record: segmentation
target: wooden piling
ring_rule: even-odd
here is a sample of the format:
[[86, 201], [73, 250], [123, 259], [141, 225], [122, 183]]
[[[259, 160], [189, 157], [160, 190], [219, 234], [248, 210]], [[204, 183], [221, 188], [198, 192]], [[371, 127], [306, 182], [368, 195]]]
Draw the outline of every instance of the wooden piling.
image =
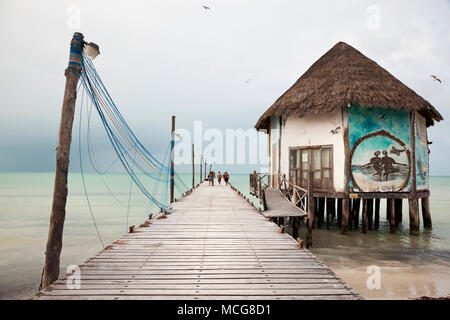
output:
[[432, 228], [432, 223], [430, 209], [430, 205], [429, 198], [428, 196], [426, 197], [421, 198], [422, 212], [423, 222], [424, 228]]
[[362, 233], [367, 233], [367, 199], [363, 199], [362, 205], [363, 204], [362, 212], [362, 216], [361, 229]]
[[292, 222], [292, 237], [295, 239], [297, 239], [299, 234], [298, 235], [299, 223], [299, 217], [293, 217]]
[[352, 211], [354, 227], [357, 228], [359, 227], [359, 216], [361, 199], [354, 199], [353, 202], [353, 206]]
[[397, 228], [399, 225], [402, 221], [402, 205], [403, 199], [399, 198], [401, 199], [396, 199], [394, 200], [395, 204], [395, 222]]
[[[307, 224], [306, 247], [307, 249], [311, 247], [312, 247], [312, 230], [314, 218], [315, 207], [315, 203], [313, 194], [312, 189], [312, 172], [311, 167], [312, 165], [310, 161], [310, 169], [308, 173], [308, 181], [307, 196], [308, 202], [307, 209], [308, 213]], [[309, 158], [307, 159], [311, 159], [311, 150], [309, 150]]]
[[373, 204], [374, 200], [372, 199], [367, 199], [367, 216], [368, 226], [368, 230], [373, 230]]
[[201, 155], [200, 164], [199, 173], [200, 171], [200, 182], [201, 184], [203, 180], [202, 177], [202, 171], [203, 173], [202, 169], [203, 159], [203, 155]]
[[329, 229], [333, 218], [335, 215], [335, 199], [333, 198], [327, 198], [326, 201], [326, 228]]
[[341, 228], [341, 233], [343, 234], [347, 233], [348, 229], [348, 225], [350, 212], [350, 203], [349, 205], [350, 199], [348, 198], [343, 198], [342, 201], [342, 209]]
[[353, 228], [353, 213], [354, 203], [354, 199], [349, 199], [349, 207], [348, 224], [348, 230], [350, 230], [350, 232]]
[[378, 229], [379, 227], [379, 222], [380, 204], [380, 198], [376, 198], [375, 201], [375, 207], [374, 211], [375, 214], [374, 229]]
[[319, 228], [321, 228], [324, 221], [325, 207], [325, 198], [321, 197], [318, 197], [317, 200], [318, 207], [317, 210], [318, 215], [317, 226]]
[[394, 199], [388, 199], [388, 205], [390, 209], [389, 224], [390, 229], [390, 233], [395, 233], [396, 229], [396, 222], [395, 215], [396, 217], [395, 208], [395, 203]]
[[342, 214], [342, 198], [338, 198], [337, 203], [337, 215], [338, 227], [341, 228]]
[[70, 53], [69, 64], [65, 71], [65, 75], [66, 79], [58, 138], [57, 155], [55, 174], [53, 199], [48, 238], [46, 247], [44, 267], [41, 282], [43, 290], [59, 278], [60, 264], [60, 255], [62, 248], [62, 241], [66, 210], [66, 204], [68, 191], [67, 182], [72, 131], [77, 93], [77, 86], [82, 68], [81, 56], [84, 46], [83, 42], [84, 36], [80, 33], [74, 33], [70, 46]]
[[413, 197], [408, 199], [409, 205], [409, 210], [410, 230], [410, 234], [413, 235], [418, 235], [419, 233], [419, 216], [418, 199], [417, 197]]

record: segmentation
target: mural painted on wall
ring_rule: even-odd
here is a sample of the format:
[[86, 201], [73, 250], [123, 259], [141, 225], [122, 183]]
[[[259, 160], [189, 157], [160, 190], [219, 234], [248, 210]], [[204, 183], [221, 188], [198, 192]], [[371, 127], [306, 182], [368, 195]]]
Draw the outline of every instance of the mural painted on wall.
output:
[[409, 126], [409, 112], [405, 110], [380, 107], [361, 107], [356, 104], [348, 108], [349, 122], [349, 130], [351, 157], [351, 177], [350, 186], [354, 191], [373, 192], [404, 191], [408, 191], [410, 187], [411, 165]]
[[429, 180], [428, 169], [428, 148], [426, 126], [426, 122], [425, 118], [417, 114], [416, 115], [415, 145], [416, 149], [416, 185], [418, 190], [423, 189], [428, 189]]

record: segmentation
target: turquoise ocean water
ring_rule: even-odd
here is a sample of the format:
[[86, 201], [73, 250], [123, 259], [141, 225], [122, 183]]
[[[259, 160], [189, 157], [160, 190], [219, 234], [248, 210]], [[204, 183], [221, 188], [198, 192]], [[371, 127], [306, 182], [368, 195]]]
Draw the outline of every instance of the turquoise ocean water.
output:
[[[53, 188], [53, 173], [28, 173], [0, 173], [0, 299], [11, 298], [22, 298], [34, 294], [39, 284], [44, 260], [45, 245], [47, 239]], [[404, 204], [403, 224], [395, 235], [389, 233], [387, 224], [382, 213], [380, 230], [363, 235], [359, 230], [351, 231], [349, 236], [341, 236], [339, 230], [314, 230], [314, 253], [328, 264], [342, 270], [352, 267], [358, 267], [378, 261], [401, 261], [405, 264], [430, 266], [431, 270], [436, 263], [448, 270], [450, 258], [450, 177], [431, 177], [431, 209], [433, 221], [433, 231], [422, 231], [420, 237], [411, 237], [408, 233], [409, 226], [406, 201]], [[133, 184], [129, 212], [128, 205], [130, 178], [124, 174], [110, 174], [103, 176], [111, 192], [105, 186], [98, 174], [85, 174], [86, 184], [99, 231], [106, 246], [127, 232], [127, 225], [140, 225], [151, 211], [157, 213], [158, 209], [149, 205], [148, 201]], [[81, 263], [102, 249], [91, 218], [83, 190], [81, 175], [72, 172], [69, 176], [69, 191], [61, 261], [61, 274], [65, 274], [68, 265]], [[248, 194], [248, 175], [232, 175], [231, 182], [240, 190]], [[448, 272], [445, 276], [444, 287], [436, 290], [440, 294], [446, 290], [450, 277]], [[191, 174], [180, 175], [187, 186], [191, 184]]]

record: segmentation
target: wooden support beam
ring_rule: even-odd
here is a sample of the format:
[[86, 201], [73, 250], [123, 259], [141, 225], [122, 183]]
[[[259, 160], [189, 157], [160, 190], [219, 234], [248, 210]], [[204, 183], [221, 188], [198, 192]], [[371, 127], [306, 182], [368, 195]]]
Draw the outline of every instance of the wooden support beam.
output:
[[350, 211], [350, 200], [349, 198], [346, 198], [342, 199], [342, 209], [341, 228], [341, 232], [342, 234], [346, 234], [348, 230], [348, 226]]
[[353, 213], [354, 203], [354, 199], [349, 199], [349, 208], [348, 225], [348, 229], [351, 231], [353, 228]]
[[338, 198], [337, 201], [337, 215], [338, 227], [341, 228], [342, 214], [342, 198]]
[[395, 208], [395, 203], [394, 199], [388, 199], [388, 205], [390, 209], [389, 225], [390, 229], [390, 233], [395, 233], [396, 229]]
[[324, 221], [325, 207], [325, 198], [321, 197], [318, 197], [317, 200], [318, 207], [317, 210], [318, 218], [317, 222], [318, 224], [318, 228], [321, 228]]
[[362, 214], [362, 225], [361, 230], [362, 228], [362, 233], [367, 233], [367, 199], [363, 199], [362, 205], [363, 203]]
[[409, 204], [409, 210], [410, 230], [410, 234], [413, 235], [418, 235], [419, 233], [419, 222], [420, 224], [419, 217], [418, 198], [413, 197], [408, 200]]
[[368, 230], [373, 230], [373, 204], [374, 200], [372, 199], [367, 199], [367, 212]]
[[62, 241], [66, 210], [66, 205], [68, 190], [67, 184], [70, 150], [77, 92], [77, 86], [82, 68], [82, 53], [84, 46], [84, 36], [80, 33], [75, 33], [71, 41], [70, 48], [70, 55], [69, 64], [65, 71], [65, 75], [66, 79], [58, 138], [57, 155], [55, 174], [53, 199], [49, 230], [45, 256], [45, 262], [41, 281], [41, 285], [43, 289], [47, 288], [53, 282], [58, 279], [60, 270], [60, 255], [62, 248]]
[[386, 198], [386, 220], [389, 221], [390, 221], [391, 213], [390, 198]]
[[375, 207], [374, 211], [375, 214], [374, 229], [378, 229], [379, 227], [379, 222], [380, 204], [380, 198], [376, 198], [375, 201]]
[[326, 228], [329, 229], [333, 219], [335, 215], [335, 198], [326, 198]]
[[298, 235], [299, 223], [299, 217], [293, 217], [292, 222], [292, 237], [295, 239], [297, 239], [299, 234]]
[[394, 199], [395, 205], [395, 222], [397, 228], [402, 221], [402, 205], [403, 199]]
[[354, 227], [357, 228], [358, 228], [359, 224], [359, 215], [360, 209], [361, 199], [358, 198], [353, 200], [353, 206], [352, 211]]
[[192, 188], [195, 188], [195, 162], [194, 164], [195, 160], [194, 145], [193, 143], [192, 146]]
[[423, 197], [422, 199], [421, 197], [422, 212], [423, 222], [424, 228], [432, 228], [432, 222], [431, 217], [430, 206], [429, 197]]

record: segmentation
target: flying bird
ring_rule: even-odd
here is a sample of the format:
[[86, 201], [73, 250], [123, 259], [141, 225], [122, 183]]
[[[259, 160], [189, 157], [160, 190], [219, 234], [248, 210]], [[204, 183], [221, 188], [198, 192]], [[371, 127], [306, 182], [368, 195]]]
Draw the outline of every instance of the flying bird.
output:
[[249, 79], [244, 82], [247, 83], [248, 83], [252, 80], [250, 79]]
[[339, 133], [339, 131], [341, 128], [342, 127], [339, 127], [335, 128], [336, 129], [330, 131], [330, 133], [335, 134]]
[[206, 10], [210, 10], [210, 7], [206, 6], [204, 6], [202, 7]]
[[389, 152], [389, 153], [394, 154], [398, 156], [400, 156], [401, 153], [407, 150], [405, 149], [407, 148], [402, 149], [398, 149], [393, 146], [392, 146], [390, 151]]
[[381, 120], [385, 118], [385, 117], [384, 113], [379, 119]]
[[434, 75], [431, 75], [431, 76], [434, 80], [439, 82], [440, 84], [441, 82], [441, 80]]

